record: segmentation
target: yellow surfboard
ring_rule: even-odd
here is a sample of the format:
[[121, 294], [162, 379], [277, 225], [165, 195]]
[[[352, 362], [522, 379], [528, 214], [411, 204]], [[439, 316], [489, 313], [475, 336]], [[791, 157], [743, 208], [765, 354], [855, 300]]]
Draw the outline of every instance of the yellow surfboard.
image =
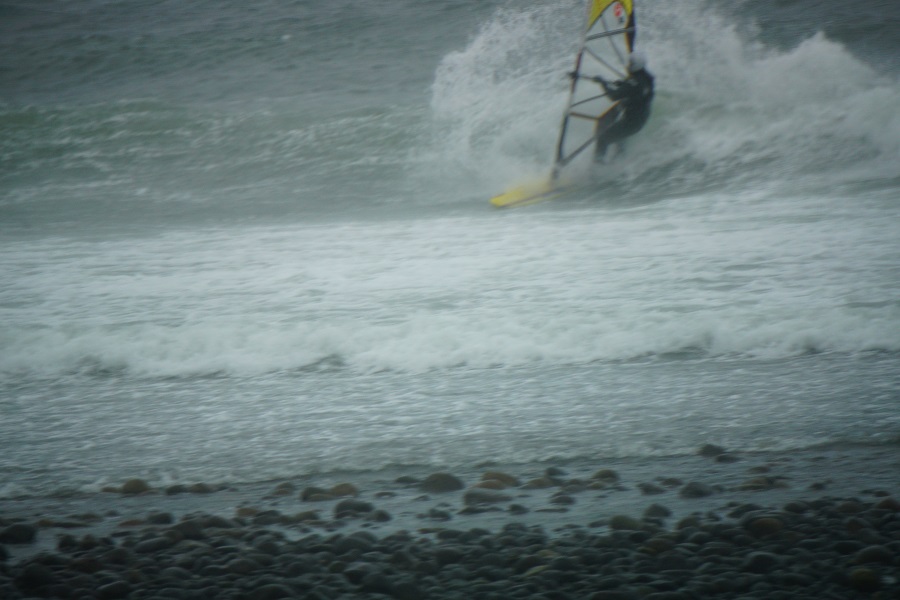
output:
[[490, 203], [494, 206], [500, 208], [507, 208], [530, 205], [552, 198], [562, 192], [564, 188], [558, 181], [548, 178], [548, 179], [518, 186], [513, 188], [502, 194], [495, 196], [490, 199]]

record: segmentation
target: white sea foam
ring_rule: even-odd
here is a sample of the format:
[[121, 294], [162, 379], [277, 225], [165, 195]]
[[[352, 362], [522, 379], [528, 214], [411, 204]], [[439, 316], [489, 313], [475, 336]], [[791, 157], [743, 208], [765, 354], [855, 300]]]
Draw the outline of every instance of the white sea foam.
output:
[[[93, 243], [50, 240], [6, 255], [8, 279], [0, 297], [16, 320], [3, 330], [0, 369], [8, 377], [106, 371], [151, 376], [265, 373], [303, 368], [328, 360], [360, 372], [390, 370], [417, 372], [461, 366], [481, 368], [534, 363], [569, 364], [686, 352], [707, 356], [740, 355], [776, 358], [811, 352], [900, 351], [900, 307], [891, 303], [891, 281], [875, 282], [897, 251], [885, 246], [891, 225], [871, 224], [866, 241], [834, 221], [805, 227], [791, 222], [791, 214], [763, 213], [766, 229], [726, 213], [698, 224], [690, 209], [709, 210], [711, 197], [682, 203], [658, 223], [630, 210], [533, 219], [507, 224], [470, 218], [440, 219], [417, 223], [363, 223], [350, 226], [265, 229], [225, 236], [217, 232], [171, 235], [163, 240]], [[39, 271], [27, 267], [34, 252], [53, 258]], [[862, 281], [867, 293], [848, 292], [848, 277]], [[769, 245], [781, 236], [794, 240], [789, 247]]]

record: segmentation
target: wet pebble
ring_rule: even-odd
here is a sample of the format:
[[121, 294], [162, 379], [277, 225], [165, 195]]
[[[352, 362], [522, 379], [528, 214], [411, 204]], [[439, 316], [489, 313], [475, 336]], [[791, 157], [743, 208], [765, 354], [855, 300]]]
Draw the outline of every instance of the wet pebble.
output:
[[709, 496], [715, 493], [715, 490], [710, 486], [706, 484], [697, 482], [690, 482], [682, 487], [678, 494], [684, 498], [699, 498]]
[[9, 526], [0, 531], [0, 543], [11, 544], [28, 544], [35, 541], [38, 532], [37, 528], [29, 524], [17, 523]]
[[336, 504], [334, 508], [334, 514], [336, 518], [353, 517], [367, 514], [372, 512], [376, 509], [373, 504], [367, 501], [350, 498], [341, 501]]
[[444, 493], [462, 490], [466, 485], [457, 477], [448, 473], [435, 473], [428, 476], [419, 486], [421, 490], [430, 493]]
[[143, 494], [152, 490], [151, 486], [143, 479], [134, 478], [127, 481], [123, 484], [120, 490], [122, 494], [131, 495]]

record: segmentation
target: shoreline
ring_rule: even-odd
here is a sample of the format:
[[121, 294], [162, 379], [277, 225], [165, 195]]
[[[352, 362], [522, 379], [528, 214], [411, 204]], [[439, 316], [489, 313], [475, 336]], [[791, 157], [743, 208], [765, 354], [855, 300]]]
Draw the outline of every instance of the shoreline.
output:
[[[895, 446], [855, 447], [735, 455], [710, 445], [694, 456], [568, 462], [564, 464], [482, 465], [434, 477], [435, 472], [400, 469], [350, 474], [341, 482], [332, 474], [248, 485], [143, 491], [138, 481], [123, 490], [65, 498], [0, 500], [0, 590], [10, 597], [152, 597], [165, 563], [189, 563], [188, 557], [205, 553], [207, 560], [184, 568], [179, 596], [194, 597], [201, 580], [241, 583], [279, 579], [265, 596], [242, 591], [241, 598], [315, 597], [300, 589], [318, 577], [316, 570], [285, 578], [279, 569], [268, 569], [255, 541], [269, 540], [270, 557], [290, 556], [307, 562], [316, 553], [329, 555], [316, 587], [358, 597], [479, 597], [440, 595], [438, 582], [428, 590], [415, 582], [417, 576], [441, 579], [445, 566], [455, 567], [457, 579], [491, 599], [490, 576], [480, 563], [467, 566], [467, 557], [482, 555], [486, 543], [506, 558], [495, 560], [498, 580], [536, 585], [551, 568], [554, 558], [569, 557], [573, 573], [548, 583], [559, 598], [582, 597], [587, 589], [600, 600], [664, 593], [700, 598], [693, 584], [708, 586], [704, 597], [752, 597], [754, 584], [776, 592], [792, 581], [817, 580], [791, 567], [783, 578], [791, 548], [817, 538], [823, 548], [843, 547], [830, 561], [823, 557], [830, 584], [860, 597], [900, 598], [895, 575], [900, 564], [899, 454]], [[680, 567], [657, 571], [683, 571], [676, 584], [659, 578], [658, 591], [644, 590], [627, 576], [610, 589], [597, 589], [599, 574], [560, 548], [596, 547], [599, 543], [630, 550], [620, 557], [624, 571], [640, 579], [639, 559], [658, 556]], [[755, 577], [747, 589], [711, 591], [708, 545], [730, 544], [736, 572]], [[533, 537], [533, 565], [520, 573], [507, 563], [522, 550], [501, 540]], [[390, 556], [411, 545], [423, 554], [405, 567], [393, 563]], [[258, 564], [245, 573], [235, 573], [222, 565], [249, 555]], [[870, 546], [888, 549], [873, 564], [854, 557]], [[387, 545], [395, 551], [368, 561], [362, 551]], [[745, 564], [760, 552], [770, 554], [767, 568]], [[458, 546], [454, 561], [441, 566], [441, 550]], [[89, 558], [100, 563], [93, 574], [76, 567]], [[216, 547], [234, 546], [216, 569]], [[363, 580], [377, 571], [380, 584], [367, 586]], [[359, 575], [345, 570], [356, 562], [366, 566]], [[134, 559], [121, 564], [110, 558], [125, 553]], [[23, 543], [10, 543], [10, 530], [19, 531], [18, 541]], [[659, 552], [645, 548], [651, 538], [659, 547]], [[810, 525], [811, 514], [827, 525]], [[116, 582], [119, 589], [98, 590]]]

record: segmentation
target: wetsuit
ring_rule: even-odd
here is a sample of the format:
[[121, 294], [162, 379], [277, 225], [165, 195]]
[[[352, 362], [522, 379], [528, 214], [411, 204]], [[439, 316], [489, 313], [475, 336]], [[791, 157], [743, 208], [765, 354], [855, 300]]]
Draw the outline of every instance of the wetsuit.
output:
[[632, 73], [625, 80], [609, 83], [598, 81], [606, 91], [610, 99], [621, 101], [622, 112], [618, 119], [606, 130], [598, 141], [594, 156], [602, 160], [610, 144], [619, 143], [626, 138], [638, 132], [646, 123], [649, 118], [654, 94], [654, 77], [643, 68]]

